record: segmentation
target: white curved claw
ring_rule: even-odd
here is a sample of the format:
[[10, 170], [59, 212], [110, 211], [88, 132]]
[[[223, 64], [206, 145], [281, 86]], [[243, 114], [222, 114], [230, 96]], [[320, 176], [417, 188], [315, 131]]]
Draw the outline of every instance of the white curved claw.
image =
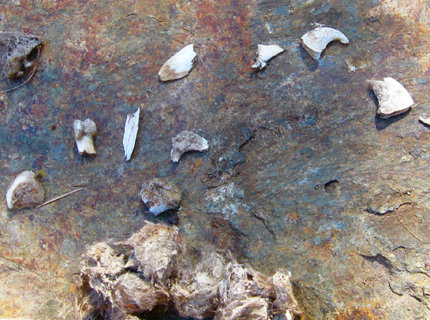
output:
[[263, 69], [266, 65], [269, 60], [274, 57], [280, 53], [284, 51], [284, 49], [277, 45], [262, 45], [258, 44], [257, 58], [255, 62], [252, 66], [252, 68], [259, 69]]
[[302, 42], [303, 46], [308, 53], [313, 59], [318, 60], [320, 57], [322, 52], [330, 42], [338, 40], [344, 44], [348, 44], [349, 42], [348, 38], [344, 34], [338, 30], [332, 28], [326, 27], [318, 27], [302, 36]]
[[397, 81], [391, 77], [383, 78], [383, 81], [373, 80], [368, 81], [372, 89], [375, 93], [378, 99], [379, 105], [377, 112], [383, 120], [393, 116], [400, 114], [407, 111], [414, 103], [414, 102], [408, 91]]

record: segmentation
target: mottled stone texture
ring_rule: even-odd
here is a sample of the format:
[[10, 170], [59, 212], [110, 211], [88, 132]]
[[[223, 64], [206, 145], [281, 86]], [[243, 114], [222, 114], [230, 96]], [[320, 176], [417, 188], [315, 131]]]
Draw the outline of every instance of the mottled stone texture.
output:
[[[148, 220], [176, 223], [192, 247], [210, 242], [221, 249], [229, 249], [237, 260], [269, 275], [281, 267], [291, 271], [298, 302], [312, 319], [430, 319], [430, 237], [429, 232], [430, 128], [418, 122], [419, 116], [428, 114], [430, 27], [426, 0], [398, 1], [282, 0], [197, 0], [60, 0], [0, 0], [0, 28], [39, 35], [45, 40], [38, 69], [30, 84], [0, 96], [0, 167], [3, 177], [0, 188], [5, 193], [12, 178], [24, 170], [44, 170], [47, 175], [42, 181], [47, 200], [85, 184], [88, 189], [36, 210], [8, 211], [4, 197], [0, 204], [0, 318], [27, 317], [34, 319], [74, 319], [74, 293], [73, 276], [86, 246], [103, 240], [125, 240]], [[377, 99], [365, 82], [377, 74], [376, 78], [394, 77], [409, 91], [416, 104], [410, 112], [383, 121], [376, 115]], [[152, 217], [138, 197], [141, 182], [155, 177], [168, 177], [184, 191], [182, 211]], [[315, 22], [341, 30], [350, 40], [350, 45], [330, 44], [318, 62], [311, 59], [300, 45], [300, 36], [314, 28]], [[186, 78], [162, 84], [156, 75], [162, 64], [175, 52], [192, 42], [199, 58], [195, 68]], [[189, 154], [177, 164], [170, 161], [171, 138], [184, 130], [194, 131], [211, 142], [208, 152]], [[93, 118], [98, 128], [95, 157], [81, 157], [76, 150], [72, 127], [73, 119]], [[132, 161], [124, 163], [121, 142], [126, 115], [140, 107], [143, 120]], [[261, 72], [251, 73], [250, 64], [257, 44], [277, 44], [286, 49]], [[0, 91], [16, 85], [19, 81], [2, 78]], [[357, 67], [354, 73], [345, 62]]]

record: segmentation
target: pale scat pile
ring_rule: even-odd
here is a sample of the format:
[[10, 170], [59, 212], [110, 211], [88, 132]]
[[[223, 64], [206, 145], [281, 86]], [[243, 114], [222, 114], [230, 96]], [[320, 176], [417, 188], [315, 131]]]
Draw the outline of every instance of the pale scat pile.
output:
[[188, 317], [199, 319], [212, 316], [216, 319], [223, 320], [256, 319], [254, 320], [277, 319], [290, 320], [300, 313], [298, 305], [293, 295], [289, 272], [279, 271], [272, 277], [265, 276], [249, 267], [238, 264], [233, 258], [217, 253], [213, 247], [202, 247], [197, 257], [186, 251], [184, 243], [176, 228], [148, 222], [148, 224], [124, 242], [111, 245], [103, 242], [94, 245], [86, 252], [87, 258], [83, 263], [81, 270], [81, 288], [85, 293], [85, 302], [80, 304], [87, 316], [93, 314], [102, 315], [104, 319], [143, 319], [150, 312], [165, 312], [169, 306], [174, 307], [181, 317]]

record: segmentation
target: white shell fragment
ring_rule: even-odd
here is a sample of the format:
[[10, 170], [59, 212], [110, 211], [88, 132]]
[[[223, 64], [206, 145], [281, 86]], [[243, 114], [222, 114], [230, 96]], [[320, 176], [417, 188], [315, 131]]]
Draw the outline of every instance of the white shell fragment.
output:
[[123, 140], [124, 151], [125, 155], [125, 160], [128, 161], [130, 160], [132, 154], [134, 149], [137, 136], [139, 123], [140, 109], [139, 109], [133, 114], [128, 114], [127, 117], [125, 124]]
[[93, 155], [97, 153], [94, 146], [93, 137], [97, 134], [97, 129], [96, 125], [93, 120], [89, 119], [84, 120], [86, 121], [75, 120], [74, 125], [74, 130], [77, 147], [80, 154], [84, 154]]
[[182, 197], [182, 193], [180, 189], [174, 184], [166, 179], [160, 178], [156, 178], [144, 183], [140, 192], [140, 195], [143, 201], [149, 209], [150, 212], [156, 216], [161, 213], [167, 210], [171, 209], [175, 209], [179, 207]]
[[262, 45], [258, 44], [257, 58], [255, 62], [252, 66], [252, 68], [258, 69], [262, 69], [266, 66], [268, 61], [280, 53], [284, 51], [284, 49], [277, 45]]
[[183, 78], [190, 72], [194, 65], [196, 54], [193, 49], [193, 43], [185, 47], [178, 52], [167, 61], [164, 64], [161, 68], [158, 74], [161, 81], [169, 81]]
[[330, 42], [338, 40], [344, 44], [348, 44], [349, 42], [348, 38], [341, 32], [335, 29], [327, 27], [318, 27], [302, 36], [302, 43], [304, 48], [313, 59], [318, 60], [320, 57], [322, 52]]
[[194, 133], [187, 131], [183, 131], [175, 137], [172, 140], [171, 160], [174, 162], [178, 162], [183, 153], [190, 151], [204, 151], [208, 149], [208, 141], [200, 136]]
[[6, 195], [6, 199], [7, 205], [9, 209], [22, 208], [32, 208], [43, 203], [44, 198], [45, 194], [44, 190], [35, 173], [31, 171], [24, 171], [16, 177], [7, 191]]
[[383, 81], [373, 80], [368, 81], [372, 89], [375, 93], [378, 99], [379, 105], [377, 112], [382, 119], [386, 119], [390, 117], [395, 116], [402, 113], [407, 111], [414, 103], [413, 99], [405, 88], [397, 81], [391, 77], [383, 78]]

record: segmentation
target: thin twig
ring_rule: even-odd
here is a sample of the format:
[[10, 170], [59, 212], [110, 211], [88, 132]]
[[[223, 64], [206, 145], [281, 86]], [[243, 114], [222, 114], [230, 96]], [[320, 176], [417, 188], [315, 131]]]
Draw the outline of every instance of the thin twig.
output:
[[395, 214], [399, 222], [413, 237], [419, 241], [423, 243], [430, 243], [430, 241], [428, 241], [422, 240], [411, 231], [401, 220], [399, 216], [399, 213], [397, 212], [395, 212]]
[[38, 64], [40, 56], [40, 50], [41, 49], [37, 48], [38, 52], [37, 59], [36, 57], [36, 62], [31, 75], [30, 76], [25, 82], [15, 87], [4, 91], [0, 91], [0, 94], [2, 94], [10, 92], [23, 86], [29, 82], [31, 80], [37, 69]]
[[36, 209], [46, 205], [50, 203], [54, 202], [70, 195], [82, 190], [85, 190], [85, 188], [80, 188], [75, 190], [74, 190], [62, 195], [48, 201], [36, 207]]

